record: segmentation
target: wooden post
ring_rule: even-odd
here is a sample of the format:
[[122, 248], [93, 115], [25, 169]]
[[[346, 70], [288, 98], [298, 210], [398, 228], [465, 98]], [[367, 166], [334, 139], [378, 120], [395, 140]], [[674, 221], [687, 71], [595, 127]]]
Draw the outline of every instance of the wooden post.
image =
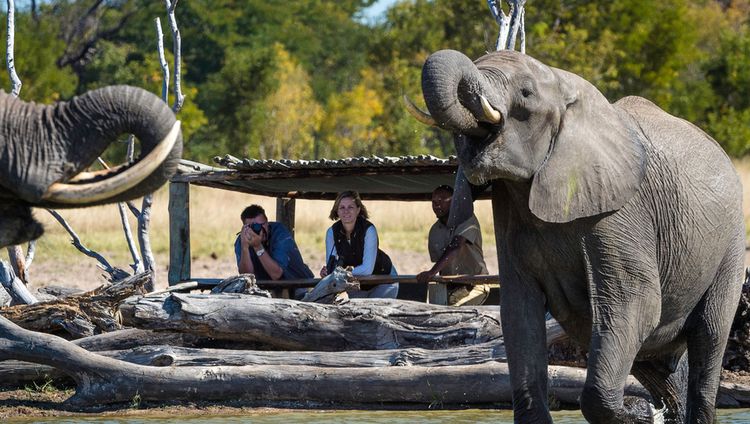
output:
[[[296, 202], [294, 198], [277, 197], [276, 202], [276, 221], [282, 223], [290, 232], [293, 238], [294, 236], [295, 220], [295, 206]], [[287, 299], [291, 298], [290, 292], [288, 288], [286, 288], [279, 291], [275, 291], [276, 297], [279, 297]]]
[[168, 274], [168, 279], [169, 285], [173, 285], [185, 280], [190, 279], [191, 273], [190, 230], [189, 197], [189, 183], [170, 182], [169, 189], [169, 207], [168, 205], [170, 228], [170, 258]]
[[295, 206], [296, 200], [293, 198], [288, 198], [278, 197], [276, 200], [276, 221], [282, 223], [291, 233], [294, 238], [295, 218]]
[[431, 282], [428, 286], [428, 303], [436, 305], [448, 305], [447, 285], [442, 283], [437, 283]]

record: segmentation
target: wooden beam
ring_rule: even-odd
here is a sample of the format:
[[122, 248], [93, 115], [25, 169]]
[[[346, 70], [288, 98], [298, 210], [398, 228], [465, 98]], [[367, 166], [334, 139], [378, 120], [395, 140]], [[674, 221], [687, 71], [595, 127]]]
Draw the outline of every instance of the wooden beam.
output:
[[448, 303], [447, 285], [443, 283], [432, 283], [428, 285], [428, 303], [438, 305], [447, 305]]
[[276, 221], [282, 223], [291, 233], [294, 238], [295, 220], [295, 212], [296, 200], [293, 198], [277, 197], [276, 202]]
[[[495, 275], [456, 275], [452, 276], [437, 276], [433, 277], [432, 282], [444, 284], [453, 283], [472, 285], [490, 284], [495, 285], [499, 284], [499, 276]], [[367, 286], [397, 282], [403, 284], [419, 284], [415, 275], [403, 275], [395, 276], [373, 275], [371, 276], [358, 276], [354, 278], [362, 285]], [[312, 278], [308, 279], [280, 280], [256, 280], [256, 284], [262, 288], [282, 288], [305, 287], [313, 287], [320, 282], [321, 278]], [[199, 289], [203, 289], [212, 287], [224, 280], [220, 278], [191, 278], [178, 282], [185, 285], [170, 291]]]
[[190, 279], [191, 271], [190, 234], [189, 193], [189, 184], [185, 183], [171, 182], [169, 188], [169, 204], [168, 208], [169, 212], [170, 228], [170, 258], [168, 274], [168, 280], [170, 286], [181, 281]]

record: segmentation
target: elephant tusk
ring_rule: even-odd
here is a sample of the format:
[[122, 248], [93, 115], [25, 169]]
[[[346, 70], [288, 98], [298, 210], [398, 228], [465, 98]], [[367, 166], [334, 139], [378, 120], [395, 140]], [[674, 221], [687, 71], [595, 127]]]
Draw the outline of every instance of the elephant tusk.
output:
[[[149, 176], [161, 165], [171, 152], [178, 138], [180, 131], [180, 121], [176, 121], [172, 128], [164, 139], [150, 152], [143, 158], [132, 165], [127, 167], [120, 173], [100, 181], [73, 184], [60, 182], [52, 184], [41, 198], [51, 202], [66, 204], [87, 204], [107, 199], [122, 193], [137, 185]], [[82, 180], [74, 176], [73, 180]]]
[[423, 111], [416, 106], [406, 95], [403, 95], [403, 99], [407, 110], [412, 116], [420, 122], [426, 125], [438, 127], [438, 125], [434, 118], [428, 113]]
[[480, 100], [481, 104], [485, 117], [490, 123], [494, 124], [498, 124], [502, 123], [503, 119], [501, 112], [495, 109], [491, 106], [486, 98], [482, 95], [480, 95]]

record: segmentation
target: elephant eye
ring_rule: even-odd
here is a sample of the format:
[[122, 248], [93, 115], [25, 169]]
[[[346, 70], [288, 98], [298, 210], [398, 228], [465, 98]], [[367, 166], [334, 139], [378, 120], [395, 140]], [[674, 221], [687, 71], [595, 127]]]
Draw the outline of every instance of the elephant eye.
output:
[[531, 90], [531, 89], [525, 87], [521, 89], [521, 93], [523, 96], [524, 97], [528, 97], [532, 95], [533, 93]]

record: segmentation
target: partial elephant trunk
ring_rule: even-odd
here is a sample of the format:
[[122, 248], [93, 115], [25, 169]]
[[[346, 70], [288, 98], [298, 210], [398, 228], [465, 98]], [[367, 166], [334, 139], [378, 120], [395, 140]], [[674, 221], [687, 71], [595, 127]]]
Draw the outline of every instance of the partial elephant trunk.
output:
[[484, 88], [487, 84], [484, 77], [473, 62], [462, 53], [452, 50], [441, 50], [431, 55], [425, 62], [422, 72], [422, 88], [427, 106], [431, 115], [440, 127], [475, 136], [485, 136], [488, 131], [480, 125], [477, 117], [485, 117], [480, 98], [487, 92]]
[[[125, 86], [114, 86], [91, 91], [69, 101], [47, 106], [23, 102], [0, 92], [0, 184], [29, 203], [50, 207], [66, 207], [108, 203], [136, 198], [153, 191], [164, 183], [175, 171], [183, 149], [179, 124], [171, 110], [160, 98], [142, 89]], [[141, 152], [138, 162], [115, 171], [77, 176], [80, 172], [93, 163], [117, 136], [133, 133], [141, 141]]]

